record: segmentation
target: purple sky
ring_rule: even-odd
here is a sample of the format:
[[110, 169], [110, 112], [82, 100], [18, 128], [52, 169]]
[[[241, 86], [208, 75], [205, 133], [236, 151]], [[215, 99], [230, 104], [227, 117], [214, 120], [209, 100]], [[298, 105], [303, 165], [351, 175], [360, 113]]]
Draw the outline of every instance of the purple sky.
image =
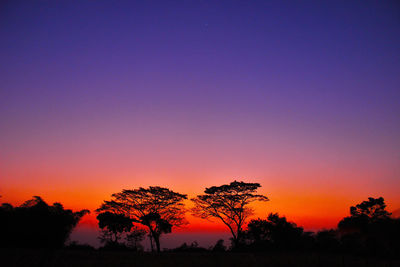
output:
[[330, 4], [317, 1], [295, 1], [285, 4], [280, 1], [129, 1], [78, 1], [43, 1], [39, 3], [14, 1], [2, 3], [0, 24], [1, 88], [1, 117], [4, 134], [12, 134], [26, 122], [55, 124], [59, 119], [72, 126], [94, 119], [111, 120], [117, 118], [135, 120], [147, 119], [196, 120], [207, 128], [223, 122], [230, 125], [238, 121], [254, 122], [262, 127], [268, 124], [293, 124], [308, 131], [322, 130], [333, 135], [340, 133], [353, 134], [361, 129], [366, 138], [377, 139], [393, 144], [399, 135], [399, 51], [400, 37], [399, 6], [396, 2], [338, 1]]

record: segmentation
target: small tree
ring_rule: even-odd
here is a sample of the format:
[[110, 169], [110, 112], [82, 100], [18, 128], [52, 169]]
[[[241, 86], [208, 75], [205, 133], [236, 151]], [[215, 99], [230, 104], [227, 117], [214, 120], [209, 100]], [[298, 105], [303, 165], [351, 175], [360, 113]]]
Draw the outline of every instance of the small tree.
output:
[[102, 234], [100, 238], [101, 242], [106, 244], [113, 243], [117, 244], [120, 239], [123, 233], [131, 232], [130, 231], [133, 226], [132, 220], [128, 217], [122, 214], [117, 214], [109, 212], [105, 212], [98, 214], [97, 218], [99, 222], [99, 226], [102, 230]]
[[223, 239], [219, 239], [214, 246], [210, 248], [212, 250], [210, 251], [217, 252], [222, 252], [226, 251], [226, 248], [224, 244], [224, 240]]
[[135, 226], [133, 226], [130, 233], [126, 236], [127, 245], [128, 247], [137, 251], [139, 251], [143, 250], [141, 243], [143, 241], [146, 234], [146, 232], [145, 230]]
[[273, 247], [277, 249], [291, 249], [301, 247], [301, 243], [303, 234], [303, 228], [298, 226], [294, 223], [287, 221], [286, 217], [281, 217], [276, 213], [270, 213], [266, 220], [262, 219], [251, 220], [248, 225], [248, 229], [246, 233], [247, 239], [252, 242], [252, 245], [257, 246], [264, 246], [268, 245]]
[[209, 188], [206, 188], [203, 195], [199, 195], [195, 198], [191, 199], [195, 205], [193, 209], [192, 208], [193, 215], [205, 219], [216, 218], [223, 222], [229, 229], [232, 235], [233, 244], [234, 248], [238, 246], [242, 238], [243, 226], [248, 217], [253, 214], [253, 210], [248, 206], [251, 202], [258, 201], [268, 201], [269, 199], [265, 196], [256, 194], [257, 189], [262, 186], [257, 183], [249, 183], [234, 181], [227, 185], [213, 186]]
[[157, 251], [160, 252], [160, 236], [165, 233], [171, 233], [173, 226], [180, 226], [186, 222], [184, 216], [185, 213], [183, 201], [187, 196], [183, 194], [177, 193], [167, 188], [150, 186], [149, 188], [140, 188], [132, 190], [122, 190], [121, 192], [113, 194], [111, 201], [105, 201], [97, 211], [98, 212], [103, 212], [107, 211], [118, 214], [122, 214], [125, 216], [130, 218], [135, 223], [139, 223], [147, 227], [152, 250], [154, 250], [153, 245], [153, 239], [155, 243]]

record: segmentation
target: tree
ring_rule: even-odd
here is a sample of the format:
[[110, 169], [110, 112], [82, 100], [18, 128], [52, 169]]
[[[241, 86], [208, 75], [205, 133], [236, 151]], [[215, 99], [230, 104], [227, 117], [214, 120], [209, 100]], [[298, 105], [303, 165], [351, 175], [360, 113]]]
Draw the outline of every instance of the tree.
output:
[[56, 248], [63, 247], [73, 229], [78, 223], [83, 216], [90, 212], [87, 210], [83, 210], [76, 212], [65, 208], [59, 203], [55, 203], [51, 206], [46, 203], [41, 197], [36, 196], [17, 207], [4, 203], [0, 208], [0, 247], [37, 247]]
[[216, 252], [222, 252], [226, 251], [226, 248], [224, 244], [224, 240], [223, 239], [219, 239], [219, 241], [218, 239], [216, 243], [211, 249], [211, 251]]
[[194, 241], [189, 245], [185, 242], [181, 245], [178, 247], [169, 250], [167, 251], [176, 252], [190, 253], [199, 252], [207, 252], [207, 249], [199, 246], [200, 245], [196, 242], [198, 241]]
[[398, 255], [400, 252], [400, 228], [400, 220], [391, 218], [389, 213], [386, 209], [386, 205], [382, 197], [376, 198], [369, 197], [367, 201], [363, 201], [355, 206], [350, 207], [350, 216], [343, 218], [338, 225], [338, 229], [341, 236], [341, 240], [343, 247], [347, 250], [358, 252], [366, 252], [371, 255], [376, 254]]
[[246, 238], [251, 241], [253, 246], [260, 247], [271, 246], [277, 249], [292, 249], [301, 247], [302, 240], [303, 236], [303, 228], [298, 226], [294, 223], [287, 221], [286, 217], [281, 217], [276, 213], [270, 213], [267, 218], [267, 220], [261, 219], [251, 220], [248, 225], [248, 229], [246, 233]]
[[108, 212], [99, 213], [97, 217], [99, 226], [102, 230], [102, 235], [100, 238], [103, 243], [117, 243], [121, 239], [121, 235], [125, 232], [129, 232], [133, 226], [132, 221], [129, 217], [127, 217], [123, 214], [117, 214], [113, 213], [106, 211]]
[[369, 197], [368, 201], [364, 201], [359, 204], [350, 207], [350, 216], [344, 218], [339, 222], [338, 226], [339, 230], [343, 233], [348, 232], [357, 232], [362, 231], [363, 233], [367, 229], [370, 224], [383, 220], [389, 219], [391, 214], [386, 209], [386, 205], [383, 197], [375, 198]]
[[316, 235], [315, 236], [315, 240], [317, 249], [324, 250], [333, 251], [338, 249], [340, 245], [337, 231], [333, 229], [329, 229], [331, 230], [324, 230], [318, 231]]
[[364, 201], [361, 203], [351, 207], [350, 209], [350, 213], [352, 217], [359, 217], [363, 216], [367, 217], [371, 220], [374, 220], [387, 218], [392, 214], [386, 211], [386, 205], [383, 197], [375, 198], [370, 197], [369, 196], [368, 201]]
[[213, 186], [209, 188], [206, 188], [203, 195], [199, 195], [195, 198], [191, 199], [195, 205], [192, 211], [193, 215], [205, 219], [216, 218], [223, 222], [229, 229], [232, 235], [233, 246], [237, 248], [242, 238], [243, 226], [248, 217], [253, 214], [253, 210], [248, 206], [251, 202], [258, 201], [268, 201], [269, 199], [265, 196], [256, 194], [257, 189], [262, 186], [257, 183], [249, 183], [234, 181], [229, 184], [218, 186]]
[[184, 207], [183, 200], [187, 199], [187, 195], [177, 193], [167, 188], [156, 186], [151, 186], [148, 188], [141, 188], [130, 190], [125, 189], [118, 193], [112, 194], [112, 200], [103, 202], [103, 203], [97, 212], [104, 212], [108, 211], [117, 214], [121, 214], [132, 219], [133, 222], [144, 225], [148, 230], [149, 237], [152, 250], [154, 250], [153, 244], [153, 240], [156, 246], [157, 252], [160, 252], [160, 235], [171, 232], [173, 227], [181, 226], [186, 223], [184, 216], [185, 212]]
[[139, 251], [143, 250], [143, 248], [141, 244], [140, 244], [144, 239], [146, 232], [145, 230], [135, 226], [133, 226], [129, 234], [127, 234], [126, 238], [128, 247], [135, 250], [135, 251]]

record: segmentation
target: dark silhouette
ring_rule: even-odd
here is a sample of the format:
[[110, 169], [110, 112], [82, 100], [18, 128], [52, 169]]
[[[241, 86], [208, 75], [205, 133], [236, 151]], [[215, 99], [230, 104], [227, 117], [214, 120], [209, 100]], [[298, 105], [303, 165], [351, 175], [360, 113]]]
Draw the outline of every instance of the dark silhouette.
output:
[[342, 234], [344, 233], [357, 232], [361, 232], [366, 230], [370, 224], [384, 220], [389, 219], [391, 214], [386, 211], [386, 205], [382, 197], [378, 198], [371, 198], [371, 196], [368, 200], [354, 206], [350, 207], [350, 216], [343, 219], [339, 222], [338, 227]]
[[88, 251], [95, 251], [95, 248], [92, 246], [88, 244], [83, 244], [76, 242], [78, 241], [74, 241], [65, 246], [66, 249], [71, 250]]
[[133, 225], [131, 219], [122, 214], [117, 214], [109, 212], [104, 212], [97, 215], [98, 220], [99, 228], [103, 230], [100, 239], [102, 243], [117, 243], [121, 238], [123, 233], [131, 232], [130, 231]]
[[[303, 266], [342, 266], [365, 266], [370, 259], [374, 266], [398, 266], [400, 251], [400, 219], [392, 217], [388, 211], [383, 198], [370, 198], [350, 208], [350, 216], [343, 218], [338, 224], [338, 229], [323, 230], [312, 234], [277, 213], [271, 213], [264, 219], [251, 219], [246, 228], [244, 223], [252, 211], [247, 205], [255, 200], [268, 201], [267, 197], [255, 193], [261, 185], [234, 181], [229, 184], [205, 189], [205, 194], [193, 199], [195, 206], [193, 210], [197, 216], [204, 218], [216, 217], [227, 224], [236, 240], [232, 238], [231, 248], [227, 249], [222, 239], [207, 249], [199, 246], [197, 242], [185, 243], [175, 249], [164, 249], [163, 254], [157, 255], [145, 255], [141, 243], [147, 234], [159, 253], [160, 251], [160, 236], [185, 223], [183, 201], [187, 196], [161, 187], [140, 188], [133, 190], [125, 190], [113, 195], [113, 200], [104, 202], [97, 212], [97, 217], [102, 233], [101, 239], [104, 245], [97, 249], [85, 244], [74, 242], [64, 245], [74, 227], [88, 211], [84, 210], [76, 212], [66, 209], [59, 203], [49, 205], [38, 196], [17, 207], [4, 203], [0, 207], [0, 263], [6, 266], [20, 266], [19, 262], [25, 260], [30, 267], [30, 261], [36, 261], [34, 266], [74, 266], [86, 261], [85, 256], [92, 257], [92, 265], [101, 265], [105, 258], [112, 263], [119, 261], [121, 266], [141, 260], [147, 266], [152, 261], [160, 266], [174, 258], [177, 262], [192, 266], [195, 260], [199, 266], [208, 266], [213, 263], [219, 266], [247, 265], [251, 262], [257, 265], [285, 266], [290, 262], [296, 263], [303, 258]], [[231, 258], [230, 262], [226, 264], [226, 258]], [[35, 254], [39, 255], [36, 259], [31, 256]], [[12, 252], [15, 256], [6, 256]], [[289, 254], [292, 259], [286, 261]]]
[[302, 248], [307, 234], [304, 232], [302, 227], [298, 227], [295, 223], [287, 221], [286, 217], [281, 217], [276, 213], [270, 213], [266, 220], [258, 218], [249, 222], [247, 231], [245, 232], [246, 242], [250, 247], [256, 250], [272, 249], [285, 250]]
[[[99, 228], [101, 228], [101, 234], [99, 238], [104, 245], [103, 249], [114, 250], [125, 250], [142, 251], [143, 249], [141, 243], [143, 240], [146, 233], [144, 229], [139, 228], [133, 224], [133, 220], [123, 214], [118, 214], [106, 211], [106, 212], [99, 213], [97, 217], [99, 225]], [[125, 239], [125, 242], [120, 240]]]
[[196, 241], [192, 242], [189, 246], [185, 241], [181, 246], [171, 249], [166, 249], [163, 251], [170, 252], [187, 252], [191, 253], [196, 252], [209, 252], [207, 253], [214, 252], [224, 252], [226, 251], [226, 247], [224, 245], [224, 239], [219, 239], [214, 246], [210, 246], [208, 249], [203, 247], [200, 247], [198, 243]]
[[395, 219], [390, 217], [390, 213], [386, 211], [386, 206], [382, 197], [378, 198], [370, 198], [367, 200], [350, 208], [350, 216], [342, 219], [338, 225], [338, 230], [341, 237], [342, 248], [346, 251], [357, 253], [367, 253], [371, 255], [383, 255], [392, 256], [400, 254], [400, 219]]
[[222, 252], [226, 251], [226, 246], [224, 245], [224, 241], [223, 239], [219, 239], [216, 243], [212, 248], [211, 250], [214, 252]]
[[141, 243], [144, 239], [146, 234], [146, 231], [136, 226], [134, 226], [130, 229], [132, 230], [126, 235], [126, 243], [127, 247], [135, 251], [143, 251], [143, 247], [141, 244]]
[[63, 247], [71, 232], [83, 216], [90, 212], [87, 210], [82, 210], [78, 212], [63, 208], [62, 204], [56, 202], [50, 207], [39, 195], [19, 206], [14, 208], [12, 205], [5, 203], [0, 207], [0, 246], [5, 247], [47, 248], [59, 248]]
[[254, 201], [268, 201], [268, 197], [261, 195], [255, 193], [261, 185], [257, 183], [247, 183], [234, 181], [227, 185], [215, 186], [208, 188], [206, 188], [203, 195], [199, 195], [195, 198], [191, 199], [196, 206], [192, 209], [193, 215], [205, 219], [212, 218], [216, 218], [222, 221], [229, 229], [232, 235], [233, 247], [238, 246], [242, 239], [243, 227], [247, 218], [253, 214], [253, 210], [247, 206]]
[[196, 241], [193, 241], [189, 246], [186, 242], [184, 243], [180, 246], [176, 248], [170, 250], [166, 250], [166, 251], [177, 252], [184, 252], [188, 253], [199, 252], [208, 252], [208, 250], [206, 248], [200, 247]]
[[167, 188], [155, 186], [155, 187], [152, 186], [148, 188], [142, 188], [131, 190], [121, 190], [123, 191], [112, 195], [113, 199], [110, 201], [105, 201], [97, 211], [98, 212], [109, 212], [123, 215], [130, 218], [134, 223], [138, 223], [143, 225], [147, 228], [152, 250], [154, 250], [153, 240], [156, 246], [157, 252], [160, 252], [160, 236], [165, 233], [171, 233], [173, 226], [180, 226], [186, 223], [184, 216], [185, 213], [183, 201], [187, 196], [183, 194], [177, 193]]
[[338, 231], [333, 229], [329, 229], [331, 230], [323, 230], [318, 232], [315, 237], [315, 245], [317, 249], [317, 250], [326, 251], [337, 252], [340, 248], [340, 241], [338, 235]]

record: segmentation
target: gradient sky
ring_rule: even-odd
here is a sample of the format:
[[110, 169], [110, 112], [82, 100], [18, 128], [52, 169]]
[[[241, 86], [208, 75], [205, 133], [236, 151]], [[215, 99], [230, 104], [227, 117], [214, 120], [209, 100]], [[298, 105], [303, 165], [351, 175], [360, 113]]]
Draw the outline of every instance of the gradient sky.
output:
[[[255, 205], [257, 216], [265, 217], [268, 212], [278, 212], [308, 229], [334, 227], [340, 218], [348, 214], [349, 207], [371, 196], [384, 196], [391, 211], [400, 208], [400, 4], [395, 1], [262, 1], [34, 1], [2, 1], [0, 7], [0, 201], [18, 204], [34, 195], [41, 195], [47, 202], [61, 201], [68, 209], [96, 208], [113, 193], [125, 188], [154, 185], [165, 186], [190, 196], [201, 193], [205, 187], [227, 183], [235, 179], [262, 183], [261, 192], [270, 198], [271, 202]], [[211, 232], [224, 230], [221, 225], [190, 218], [192, 225], [181, 231]], [[93, 225], [94, 221], [89, 217], [83, 224]]]

